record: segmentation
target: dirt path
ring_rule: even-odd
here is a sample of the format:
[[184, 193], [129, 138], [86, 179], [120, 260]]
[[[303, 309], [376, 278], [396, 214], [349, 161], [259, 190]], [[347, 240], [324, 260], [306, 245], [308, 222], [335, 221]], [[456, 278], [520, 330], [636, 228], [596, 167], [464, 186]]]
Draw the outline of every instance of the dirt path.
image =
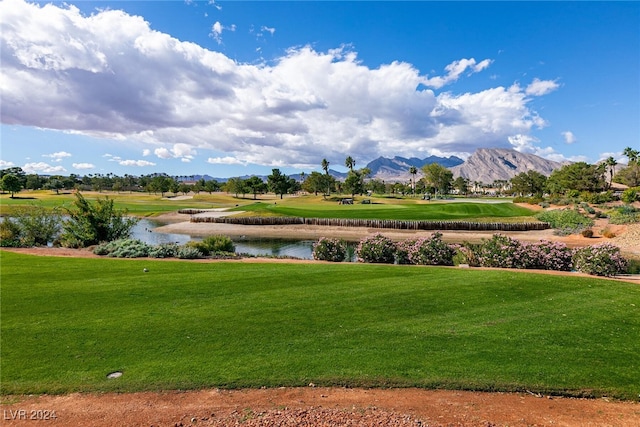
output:
[[[321, 425], [331, 426], [344, 425], [374, 426], [399, 425], [464, 426], [640, 426], [640, 404], [629, 402], [612, 402], [605, 399], [579, 399], [542, 396], [538, 397], [528, 393], [487, 393], [410, 389], [359, 389], [306, 387], [231, 391], [213, 390], [118, 394], [74, 394], [59, 396], [39, 396], [17, 397], [18, 402], [2, 405], [4, 426], [58, 425], [63, 426], [169, 426], [254, 425]], [[57, 419], [47, 421], [41, 419], [54, 411]], [[41, 420], [20, 419], [22, 413]]]

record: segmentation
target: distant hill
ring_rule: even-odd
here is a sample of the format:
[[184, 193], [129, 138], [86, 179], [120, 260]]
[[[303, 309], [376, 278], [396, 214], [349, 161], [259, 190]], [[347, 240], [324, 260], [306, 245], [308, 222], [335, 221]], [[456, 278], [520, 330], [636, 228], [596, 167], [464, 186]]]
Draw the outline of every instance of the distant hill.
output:
[[415, 166], [419, 171], [425, 165], [436, 163], [448, 168], [461, 164], [465, 161], [455, 156], [447, 157], [430, 156], [424, 159], [420, 159], [415, 157], [407, 158], [397, 156], [393, 158], [380, 157], [372, 161], [365, 166], [371, 170], [371, 177], [374, 178], [389, 181], [403, 181], [413, 178], [409, 172], [410, 166]]
[[495, 180], [509, 180], [520, 173], [535, 170], [547, 176], [551, 174], [553, 170], [560, 168], [564, 164], [557, 162], [548, 160], [532, 154], [523, 153], [510, 149], [479, 149], [475, 152], [462, 164], [451, 168], [455, 178], [461, 176], [472, 181], [482, 182], [487, 184], [491, 183]]
[[[410, 166], [414, 166], [419, 170], [416, 179], [423, 177], [421, 169], [424, 165], [436, 163], [450, 169], [456, 177], [461, 176], [470, 180], [489, 184], [496, 180], [508, 180], [520, 173], [535, 170], [547, 176], [555, 169], [560, 168], [564, 164], [557, 162], [551, 161], [532, 154], [523, 153], [510, 149], [479, 149], [465, 161], [457, 156], [444, 157], [432, 156], [422, 159], [416, 157], [406, 158], [397, 156], [392, 158], [379, 157], [366, 165], [371, 171], [370, 177], [390, 182], [406, 182], [413, 178], [409, 172]], [[179, 180], [196, 181], [202, 178], [206, 181], [214, 179], [221, 183], [226, 182], [229, 178], [215, 178], [208, 175], [191, 175], [178, 177]], [[328, 173], [338, 180], [344, 180], [348, 174], [330, 169]], [[302, 177], [298, 174], [291, 174], [290, 177], [300, 181]], [[260, 175], [265, 182], [268, 177]], [[247, 179], [251, 175], [247, 175], [240, 178]]]

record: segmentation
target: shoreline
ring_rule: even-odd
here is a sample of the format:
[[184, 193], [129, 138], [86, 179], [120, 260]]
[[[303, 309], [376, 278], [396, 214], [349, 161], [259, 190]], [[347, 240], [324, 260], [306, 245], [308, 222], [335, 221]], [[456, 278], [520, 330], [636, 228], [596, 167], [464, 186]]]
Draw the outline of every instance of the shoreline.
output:
[[[262, 238], [316, 240], [322, 237], [343, 239], [347, 241], [357, 242], [363, 238], [378, 233], [382, 234], [396, 241], [412, 238], [429, 237], [435, 232], [431, 230], [400, 230], [380, 228], [297, 225], [246, 225], [215, 223], [192, 223], [186, 214], [170, 213], [153, 218], [163, 225], [153, 228], [155, 232], [189, 235], [199, 237], [220, 234], [233, 238]], [[572, 248], [594, 245], [608, 242], [620, 247], [625, 256], [640, 258], [640, 224], [611, 226], [604, 222], [596, 225], [594, 237], [588, 238], [578, 234], [563, 236], [555, 235], [553, 229], [543, 230], [502, 232], [490, 231], [441, 231], [444, 241], [451, 243], [479, 243], [495, 234], [502, 234], [525, 242], [536, 242], [543, 240], [561, 242]], [[606, 227], [613, 228], [616, 234], [615, 238], [606, 238], [597, 233]], [[226, 216], [224, 211], [214, 213], [218, 216]]]

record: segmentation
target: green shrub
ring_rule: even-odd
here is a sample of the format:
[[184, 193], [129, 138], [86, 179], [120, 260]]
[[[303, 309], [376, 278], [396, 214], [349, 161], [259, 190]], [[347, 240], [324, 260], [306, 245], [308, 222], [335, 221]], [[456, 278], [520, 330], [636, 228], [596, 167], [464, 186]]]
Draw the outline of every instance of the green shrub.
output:
[[74, 208], [66, 210], [70, 218], [63, 223], [61, 239], [63, 246], [75, 248], [84, 247], [120, 239], [128, 238], [134, 225], [138, 222], [138, 219], [127, 217], [125, 210], [115, 209], [113, 199], [99, 199], [94, 203], [89, 203], [78, 191], [74, 204]]
[[557, 230], [557, 233], [564, 235], [577, 233], [586, 228], [594, 225], [593, 220], [584, 216], [575, 210], [573, 209], [559, 209], [557, 210], [544, 211], [536, 215], [536, 218], [541, 221], [549, 223], [552, 228]]
[[574, 254], [573, 259], [575, 270], [592, 275], [603, 276], [613, 276], [627, 271], [627, 262], [622, 256], [618, 247], [608, 243], [604, 243], [598, 245], [590, 246], [577, 249]]
[[151, 246], [137, 239], [120, 239], [101, 244], [96, 247], [93, 252], [98, 255], [120, 258], [133, 258], [148, 257]]
[[175, 243], [166, 243], [157, 245], [150, 248], [148, 256], [152, 258], [171, 258], [176, 257], [178, 251], [179, 245]]
[[176, 257], [180, 259], [195, 259], [202, 258], [204, 255], [195, 247], [188, 244], [181, 246], [177, 249], [176, 253]]
[[628, 224], [633, 223], [640, 222], [640, 210], [635, 208], [630, 205], [623, 205], [625, 206], [618, 207], [614, 209], [609, 212], [609, 222], [612, 224]]
[[615, 198], [612, 191], [608, 191], [599, 193], [589, 192], [582, 192], [580, 195], [580, 199], [584, 202], [595, 204], [601, 204], [613, 201]]
[[40, 206], [31, 206], [16, 209], [11, 216], [5, 218], [0, 229], [0, 246], [24, 247], [43, 246], [55, 241], [60, 231], [60, 224], [61, 220], [60, 216], [56, 210], [52, 211]]
[[186, 244], [188, 246], [193, 247], [200, 251], [201, 255], [208, 256], [218, 254], [226, 254], [235, 252], [235, 246], [229, 237], [221, 235], [213, 235], [204, 238], [202, 241], [192, 241]]
[[640, 201], [640, 187], [632, 187], [625, 190], [624, 190], [621, 196], [621, 200], [626, 203], [630, 204], [636, 201]]
[[412, 264], [410, 257], [410, 255], [417, 240], [415, 239], [409, 239], [397, 243], [396, 246], [395, 262], [398, 264]]
[[439, 232], [434, 232], [430, 238], [421, 238], [416, 241], [409, 252], [409, 259], [413, 264], [424, 265], [454, 265], [454, 256], [456, 253], [456, 248], [446, 243], [442, 239], [442, 234]]
[[628, 259], [627, 262], [627, 274], [640, 274], [640, 259]]
[[345, 260], [347, 253], [347, 245], [342, 239], [326, 238], [322, 237], [313, 245], [312, 256], [316, 260], [335, 262], [341, 262]]
[[7, 217], [4, 221], [0, 223], [0, 247], [21, 247], [21, 227], [16, 223]]
[[389, 238], [378, 233], [372, 236], [366, 237], [360, 241], [356, 249], [357, 258], [359, 262], [372, 263], [394, 263], [396, 251], [396, 244]]

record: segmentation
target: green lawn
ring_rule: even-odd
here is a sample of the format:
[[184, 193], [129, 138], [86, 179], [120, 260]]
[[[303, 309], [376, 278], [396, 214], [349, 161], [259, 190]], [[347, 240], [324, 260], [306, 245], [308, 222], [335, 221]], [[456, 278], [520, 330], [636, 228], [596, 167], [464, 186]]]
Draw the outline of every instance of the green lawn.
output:
[[[196, 209], [227, 208], [244, 212], [244, 216], [284, 216], [326, 218], [392, 219], [401, 220], [429, 220], [518, 221], [536, 221], [533, 211], [508, 202], [495, 204], [481, 203], [467, 203], [427, 202], [417, 199], [392, 199], [381, 197], [370, 198], [372, 204], [339, 205], [336, 201], [325, 200], [320, 196], [287, 197], [280, 199], [272, 195], [263, 195], [257, 202], [249, 198], [236, 198], [226, 193], [202, 193], [189, 199], [162, 198], [160, 194], [134, 193], [106, 193], [88, 192], [83, 194], [87, 200], [108, 197], [113, 199], [117, 208], [127, 210], [129, 214], [142, 217], [156, 215], [188, 208]], [[37, 205], [49, 208], [71, 208], [75, 197], [71, 192], [57, 195], [49, 191], [32, 191], [19, 193], [16, 199], [11, 199], [8, 194], [0, 196], [0, 214], [9, 214], [13, 208]]]
[[[234, 207], [241, 203], [250, 203], [249, 199], [241, 201], [230, 196], [218, 193], [211, 195], [203, 193], [187, 200], [176, 200], [172, 198], [164, 198], [159, 194], [138, 193], [90, 192], [82, 192], [83, 196], [88, 200], [92, 201], [96, 199], [108, 197], [112, 199], [117, 208], [127, 210], [129, 214], [137, 216], [152, 216], [185, 208], [202, 209]], [[48, 208], [72, 208], [75, 195], [71, 193], [56, 194], [49, 191], [30, 191], [18, 193], [13, 200], [8, 194], [0, 196], [0, 214], [6, 214], [16, 207], [42, 206]]]
[[[312, 382], [319, 385], [444, 387], [484, 390], [524, 390], [573, 395], [605, 395], [636, 400], [640, 390], [640, 286], [595, 278], [548, 276], [515, 271], [487, 271], [471, 269], [355, 264], [202, 263], [182, 261], [54, 258], [29, 256], [0, 251], [1, 273], [1, 393], [61, 393], [75, 391], [123, 391], [217, 387], [304, 386]], [[112, 371], [124, 372], [118, 380], [105, 378]]]
[[246, 215], [274, 215], [309, 218], [347, 218], [370, 219], [419, 220], [472, 220], [486, 218], [498, 219], [527, 217], [529, 221], [536, 221], [533, 217], [533, 211], [511, 203], [499, 203], [495, 204], [458, 202], [452, 203], [418, 203], [409, 200], [402, 204], [368, 204], [338, 205], [334, 203], [307, 203], [293, 200], [286, 203], [269, 203], [259, 202], [235, 208], [249, 213]]

